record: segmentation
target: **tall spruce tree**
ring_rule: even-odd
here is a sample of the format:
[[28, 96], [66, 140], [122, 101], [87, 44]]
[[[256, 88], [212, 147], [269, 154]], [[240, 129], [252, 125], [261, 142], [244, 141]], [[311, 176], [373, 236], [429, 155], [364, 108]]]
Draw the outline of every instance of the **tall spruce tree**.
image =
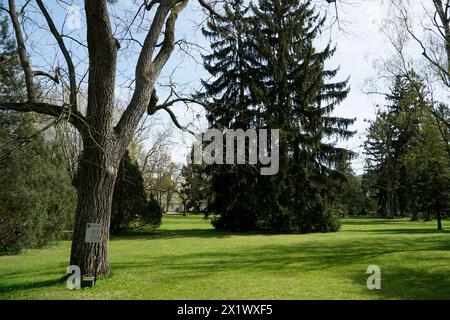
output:
[[366, 178], [371, 194], [377, 199], [377, 210], [378, 214], [385, 217], [394, 218], [397, 214], [397, 203], [396, 198], [398, 182], [397, 167], [398, 163], [394, 157], [394, 155], [391, 151], [393, 148], [393, 133], [388, 118], [387, 112], [378, 112], [377, 117], [368, 130], [367, 137], [365, 144], [366, 164]]
[[264, 118], [268, 127], [281, 129], [280, 162], [280, 172], [276, 177], [268, 178], [269, 182], [263, 184], [269, 187], [274, 197], [268, 200], [264, 207], [270, 209], [267, 214], [271, 216], [269, 223], [281, 230], [294, 228], [302, 232], [321, 231], [331, 231], [336, 229], [334, 221], [329, 224], [325, 221], [333, 221], [327, 210], [326, 180], [335, 175], [335, 165], [350, 154], [344, 150], [336, 147], [331, 143], [324, 142], [325, 138], [336, 137], [349, 138], [353, 133], [347, 130], [354, 120], [330, 116], [334, 109], [348, 95], [347, 81], [337, 82], [329, 82], [337, 73], [337, 69], [327, 70], [324, 66], [325, 62], [334, 55], [335, 49], [328, 45], [322, 50], [316, 49], [314, 42], [319, 36], [326, 20], [314, 11], [311, 1], [291, 0], [261, 0], [258, 6], [253, 6], [254, 26], [259, 32], [255, 33], [256, 52], [260, 53], [259, 73], [265, 81], [265, 90], [261, 99], [265, 107]]
[[254, 119], [254, 111], [249, 108], [252, 104], [252, 99], [250, 93], [250, 88], [255, 80], [252, 76], [252, 72], [250, 64], [251, 54], [249, 39], [250, 23], [247, 14], [249, 9], [243, 5], [243, 0], [232, 0], [224, 5], [225, 16], [208, 20], [206, 27], [202, 29], [203, 35], [211, 41], [212, 52], [204, 57], [204, 68], [215, 78], [211, 81], [202, 81], [205, 91], [198, 96], [208, 101], [208, 121], [212, 127], [223, 129], [232, 128], [244, 128], [249, 127]]
[[[250, 127], [280, 130], [280, 172], [274, 176], [258, 176], [258, 171], [248, 171], [248, 176], [241, 174], [229, 177], [226, 184], [220, 183], [214, 188], [216, 202], [221, 202], [218, 221], [226, 228], [240, 229], [244, 216], [247, 228], [263, 228], [278, 232], [287, 231], [311, 232], [337, 230], [339, 224], [327, 209], [327, 180], [336, 175], [335, 164], [350, 153], [323, 141], [331, 137], [349, 137], [353, 134], [347, 128], [354, 120], [330, 116], [332, 111], [348, 94], [347, 82], [329, 82], [338, 72], [324, 68], [325, 63], [336, 51], [329, 45], [319, 52], [312, 43], [319, 35], [325, 20], [315, 13], [310, 1], [290, 0], [263, 0], [257, 5], [252, 5], [248, 15], [243, 18], [242, 2], [234, 2], [234, 11], [227, 10], [227, 18], [220, 21], [210, 21], [207, 36], [214, 35], [211, 46], [214, 52], [205, 59], [205, 67], [213, 77], [213, 81], [205, 83], [205, 96], [210, 98], [214, 104], [227, 103], [226, 108], [208, 108], [208, 116], [213, 125], [221, 124], [225, 128], [239, 127], [245, 129]], [[233, 206], [226, 200], [232, 195], [226, 191], [239, 190], [236, 184], [245, 185], [247, 193], [234, 193]], [[239, 196], [243, 194], [247, 196], [243, 199]]]
[[391, 94], [387, 97], [389, 102], [387, 106], [388, 122], [391, 123], [392, 137], [392, 150], [394, 165], [396, 172], [394, 173], [396, 186], [395, 187], [396, 207], [399, 215], [406, 215], [411, 209], [414, 199], [411, 198], [410, 193], [411, 186], [408, 182], [408, 169], [400, 160], [403, 154], [407, 152], [411, 142], [420, 130], [419, 126], [430, 104], [427, 100], [427, 94], [425, 86], [417, 74], [411, 69], [408, 80], [404, 77], [396, 77]]

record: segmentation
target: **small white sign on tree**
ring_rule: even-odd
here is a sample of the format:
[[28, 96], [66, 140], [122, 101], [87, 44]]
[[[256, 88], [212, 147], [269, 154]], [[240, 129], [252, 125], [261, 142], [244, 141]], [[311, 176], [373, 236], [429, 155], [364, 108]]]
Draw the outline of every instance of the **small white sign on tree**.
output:
[[85, 239], [85, 243], [99, 243], [101, 238], [101, 229], [102, 225], [98, 223], [88, 223], [86, 228]]

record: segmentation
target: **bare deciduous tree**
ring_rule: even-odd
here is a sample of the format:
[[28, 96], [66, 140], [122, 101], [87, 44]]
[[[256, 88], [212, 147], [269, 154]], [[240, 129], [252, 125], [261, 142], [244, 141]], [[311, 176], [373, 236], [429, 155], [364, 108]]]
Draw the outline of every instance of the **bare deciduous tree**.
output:
[[[397, 58], [396, 69], [407, 77], [412, 66], [411, 62], [407, 58], [406, 49], [408, 38], [412, 38], [419, 47], [426, 66], [421, 76], [431, 85], [436, 78], [439, 84], [448, 91], [450, 88], [450, 0], [431, 0], [421, 1], [419, 6], [413, 6], [411, 1], [397, 0], [391, 0], [392, 9], [388, 22], [391, 28], [388, 32], [392, 32], [389, 37], [394, 47]], [[450, 120], [448, 117], [448, 106], [447, 112], [442, 110], [442, 104], [438, 101], [433, 101], [434, 108], [431, 111], [440, 126], [443, 126], [450, 130]], [[420, 21], [419, 26], [415, 25], [413, 17], [416, 15], [419, 8], [427, 19]], [[415, 12], [412, 8], [416, 8]]]

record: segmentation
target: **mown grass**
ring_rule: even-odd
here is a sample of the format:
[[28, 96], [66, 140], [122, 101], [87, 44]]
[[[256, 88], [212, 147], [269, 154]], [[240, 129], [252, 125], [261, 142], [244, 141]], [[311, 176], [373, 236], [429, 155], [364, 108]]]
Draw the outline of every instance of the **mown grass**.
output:
[[[43, 249], [27, 250], [20, 255], [0, 257], [0, 299], [450, 299], [450, 231], [436, 231], [434, 222], [411, 222], [407, 220], [355, 219], [343, 219], [343, 229], [339, 233], [299, 235], [236, 234], [216, 231], [201, 216], [166, 216], [163, 221], [162, 229], [154, 233], [134, 232], [114, 237], [110, 244], [111, 276], [101, 279], [94, 288], [74, 291], [67, 290], [63, 279], [68, 263], [70, 241], [63, 241]], [[366, 268], [370, 265], [379, 265], [382, 272], [382, 290], [368, 290], [366, 286]], [[450, 224], [446, 220], [444, 227]]]

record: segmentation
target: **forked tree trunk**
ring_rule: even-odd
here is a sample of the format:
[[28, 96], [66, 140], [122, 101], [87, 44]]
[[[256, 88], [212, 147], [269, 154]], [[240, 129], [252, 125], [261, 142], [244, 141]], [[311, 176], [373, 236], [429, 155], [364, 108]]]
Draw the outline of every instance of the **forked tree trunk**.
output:
[[[97, 275], [108, 275], [109, 270], [108, 247], [111, 207], [114, 187], [120, 161], [128, 145], [129, 139], [122, 139], [120, 149], [117, 144], [117, 138], [113, 130], [113, 117], [115, 98], [115, 89], [117, 54], [117, 42], [113, 36], [108, 14], [106, 1], [99, 1], [85, 0], [87, 27], [87, 36], [89, 56], [88, 102], [86, 120], [89, 124], [89, 130], [83, 133], [83, 154], [80, 163], [79, 181], [77, 187], [78, 194], [76, 216], [71, 253], [71, 264], [79, 266], [84, 276], [94, 276], [96, 262], [98, 262]], [[101, 244], [84, 244], [86, 223], [102, 223]]]

